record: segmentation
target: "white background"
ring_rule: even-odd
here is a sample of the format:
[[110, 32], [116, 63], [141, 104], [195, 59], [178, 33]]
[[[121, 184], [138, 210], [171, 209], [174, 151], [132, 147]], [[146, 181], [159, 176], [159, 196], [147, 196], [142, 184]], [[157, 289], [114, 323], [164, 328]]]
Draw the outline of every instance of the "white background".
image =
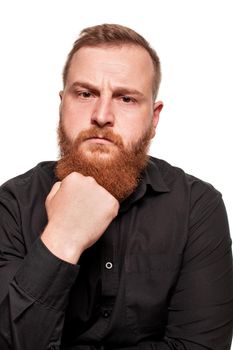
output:
[[222, 192], [227, 208], [230, 224], [233, 225], [233, 192], [232, 188], [233, 170], [232, 164], [233, 72], [233, 19], [232, 1], [197, 0], [193, 1], [181, 0], [138, 1], [122, 0], [112, 1], [108, 0], [88, 1], [69, 0], [43, 1], [8, 0], [0, 2], [0, 150], [1, 159], [0, 183], [29, 169], [42, 160], [57, 159], [56, 132], [59, 100], [58, 92], [61, 87], [61, 73], [67, 54], [82, 28], [97, 24], [114, 22], [129, 26], [145, 36], [157, 51], [162, 61], [163, 79], [159, 96], [165, 103], [156, 137], [152, 145], [150, 153], [182, 168], [186, 171], [211, 183]]
[[27, 170], [43, 160], [57, 159], [56, 129], [58, 118], [58, 107], [59, 103], [58, 92], [61, 88], [61, 73], [67, 54], [82, 28], [106, 22], [123, 24], [131, 27], [147, 38], [158, 52], [162, 63], [163, 79], [159, 96], [164, 102], [164, 107], [155, 139], [152, 145], [150, 153], [182, 168], [186, 171], [211, 183], [222, 192], [227, 207], [230, 224], [233, 225], [233, 192], [232, 188], [233, 172], [232, 162], [233, 74], [233, 40], [232, 1], [223, 0], [215, 1], [160, 0], [150, 1], [103, 0], [85, 2], [76, 0], [45, 1], [0, 1], [0, 152], [1, 158], [0, 183]]
[[150, 153], [182, 168], [186, 171], [211, 183], [222, 192], [226, 205], [231, 226], [233, 225], [233, 209], [232, 132], [233, 104], [232, 92], [233, 78], [233, 13], [231, 0], [201, 0], [141, 1], [119, 0], [77, 1], [71, 0], [41, 1], [9, 0], [0, 2], [0, 152], [1, 158], [0, 183], [27, 170], [43, 160], [52, 160], [57, 158], [56, 133], [59, 100], [58, 92], [61, 87], [61, 72], [67, 54], [82, 28], [106, 22], [123, 24], [131, 27], [146, 37], [157, 51], [162, 61], [163, 80], [159, 96], [165, 103], [156, 137], [152, 145]]

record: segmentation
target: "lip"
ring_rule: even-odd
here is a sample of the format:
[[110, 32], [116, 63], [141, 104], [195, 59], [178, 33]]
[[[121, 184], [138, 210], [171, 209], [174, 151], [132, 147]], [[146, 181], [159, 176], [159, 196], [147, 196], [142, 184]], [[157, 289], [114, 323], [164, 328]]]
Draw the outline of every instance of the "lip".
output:
[[110, 140], [106, 138], [100, 137], [91, 137], [93, 138], [88, 138], [86, 141], [90, 143], [101, 144], [110, 144], [114, 143]]

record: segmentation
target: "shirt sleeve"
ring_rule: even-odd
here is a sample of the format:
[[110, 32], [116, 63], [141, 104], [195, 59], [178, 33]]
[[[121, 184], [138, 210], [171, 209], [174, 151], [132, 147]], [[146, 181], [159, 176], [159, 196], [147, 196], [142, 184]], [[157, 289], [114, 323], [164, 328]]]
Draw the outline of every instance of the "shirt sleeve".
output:
[[[231, 243], [228, 222], [225, 207], [220, 194], [212, 188], [202, 192], [194, 190], [191, 201], [191, 207], [188, 234], [188, 239], [184, 251], [182, 266], [177, 282], [173, 289], [168, 310], [168, 318], [164, 338], [158, 342], [140, 342], [134, 349], [141, 350], [230, 350], [232, 337], [233, 323], [233, 277]], [[133, 348], [124, 348], [124, 350], [132, 350]]]
[[39, 238], [32, 244], [29, 250], [25, 253], [25, 246], [20, 228], [20, 217], [16, 202], [6, 194], [2, 194], [0, 201], [0, 349], [9, 350], [27, 350], [58, 349], [60, 344], [64, 319], [64, 311], [67, 305], [69, 292], [78, 274], [79, 267], [63, 261], [58, 258], [51, 253]]

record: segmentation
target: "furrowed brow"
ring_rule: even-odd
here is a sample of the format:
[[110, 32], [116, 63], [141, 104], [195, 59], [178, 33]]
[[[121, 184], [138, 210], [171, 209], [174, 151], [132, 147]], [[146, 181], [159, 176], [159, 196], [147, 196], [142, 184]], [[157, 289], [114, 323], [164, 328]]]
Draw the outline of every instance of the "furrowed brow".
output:
[[[116, 97], [122, 95], [131, 95], [135, 96], [139, 98], [144, 98], [145, 96], [143, 93], [135, 89], [128, 88], [124, 86], [120, 87], [121, 86], [113, 88], [113, 96]], [[100, 93], [99, 89], [91, 83], [83, 81], [76, 81], [71, 85], [71, 89], [83, 88], [88, 90], [94, 93], [99, 95]]]
[[115, 96], [124, 95], [128, 95], [132, 96], [130, 95], [136, 96], [140, 98], [144, 98], [145, 97], [143, 93], [135, 89], [128, 88], [124, 87], [117, 87], [116, 89], [115, 87], [113, 94]]
[[83, 88], [95, 93], [95, 94], [99, 94], [99, 91], [96, 86], [93, 85], [87, 82], [77, 81], [75, 82], [71, 85], [72, 90], [73, 89], [78, 88]]

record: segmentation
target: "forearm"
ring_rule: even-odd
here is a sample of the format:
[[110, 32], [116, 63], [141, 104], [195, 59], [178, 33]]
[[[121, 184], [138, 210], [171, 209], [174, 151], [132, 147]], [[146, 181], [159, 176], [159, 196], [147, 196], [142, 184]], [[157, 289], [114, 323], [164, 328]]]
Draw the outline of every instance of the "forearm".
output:
[[[64, 314], [55, 310], [47, 308], [33, 300], [22, 291], [18, 290], [16, 286], [12, 284], [9, 289], [9, 294], [0, 306], [1, 317], [0, 318], [0, 348], [6, 350], [32, 350], [30, 349], [38, 350], [50, 348], [50, 346], [57, 346], [60, 342], [60, 337], [62, 330]], [[12, 309], [16, 309], [19, 303], [19, 300], [23, 300], [24, 308], [25, 308], [27, 304], [27, 309], [22, 313], [12, 313]]]
[[114, 348], [114, 350], [203, 350], [207, 348], [200, 347], [196, 344], [192, 343], [187, 343], [180, 340], [174, 339], [164, 338], [163, 340], [154, 342], [153, 341], [149, 342], [142, 342], [138, 344], [135, 346], [124, 347], [118, 348]]
[[[154, 341], [156, 342], [151, 341], [138, 343], [136, 346], [109, 347], [110, 348], [114, 350], [205, 350], [208, 348], [204, 345], [202, 345], [192, 341], [188, 341], [181, 339], [175, 339], [167, 337], [164, 337], [164, 339], [160, 341]], [[231, 350], [231, 336], [229, 336], [229, 342], [226, 348], [225, 345], [218, 347], [218, 350]], [[217, 347], [211, 348], [208, 347], [209, 350], [215, 350], [216, 348]], [[82, 347], [78, 347], [77, 350], [82, 350]], [[108, 345], [107, 347], [103, 346], [103, 349], [108, 349]], [[91, 350], [91, 346], [89, 350]]]
[[[184, 341], [180, 339], [173, 339], [166, 337], [164, 337], [164, 339], [160, 341], [150, 341], [146, 342], [146, 341], [141, 342], [136, 345], [128, 346], [118, 346], [114, 347], [114, 345], [108, 345], [104, 344], [96, 346], [92, 345], [77, 345], [75, 346], [75, 350], [110, 350], [108, 349], [115, 350], [204, 350], [208, 349], [204, 346], [196, 344], [196, 343]], [[230, 350], [230, 346], [229, 344], [229, 348], [224, 348], [224, 350]]]
[[62, 332], [64, 317], [64, 312], [68, 299], [69, 291], [77, 275], [78, 270], [77, 266], [72, 266], [61, 261], [48, 252], [39, 239], [33, 246], [31, 251], [25, 258], [9, 285], [7, 293], [2, 301], [0, 305], [0, 348], [6, 350], [10, 349], [19, 350], [39, 350], [59, 345]]

